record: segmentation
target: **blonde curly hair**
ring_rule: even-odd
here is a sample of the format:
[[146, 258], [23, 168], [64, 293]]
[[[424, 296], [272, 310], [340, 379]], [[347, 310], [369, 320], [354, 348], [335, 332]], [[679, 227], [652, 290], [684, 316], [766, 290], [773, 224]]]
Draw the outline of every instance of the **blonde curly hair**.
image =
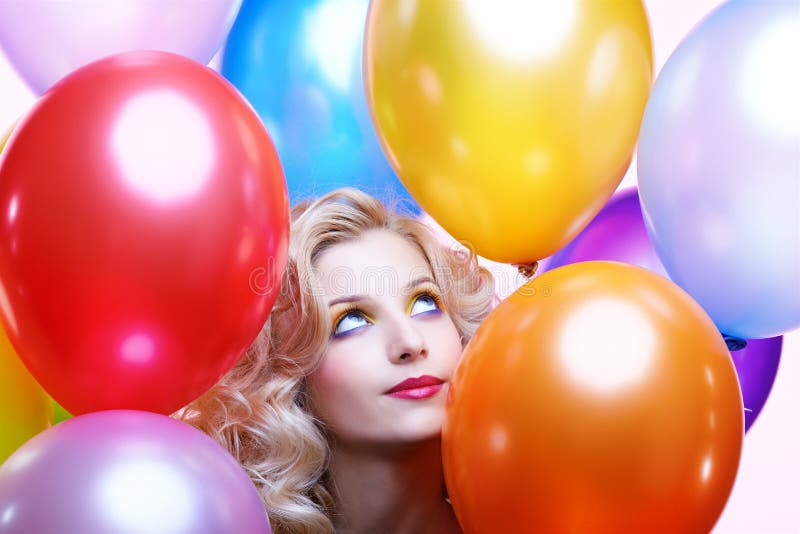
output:
[[443, 245], [426, 225], [412, 218], [399, 215], [372, 196], [352, 188], [342, 188], [329, 193], [314, 201], [306, 201], [293, 209], [288, 264], [282, 277], [280, 290], [269, 319], [252, 345], [230, 371], [209, 391], [175, 415], [213, 437], [240, 462], [257, 487], [275, 533], [334, 533], [333, 520], [336, 509], [336, 500], [328, 470], [331, 452], [325, 426], [309, 410], [305, 379], [317, 368], [330, 336], [331, 318], [314, 276], [315, 259], [327, 248], [358, 237], [368, 230], [382, 229], [395, 232], [418, 248], [427, 260], [464, 346], [490, 310], [494, 283], [489, 271], [478, 265], [476, 256], [468, 249], [452, 249]]

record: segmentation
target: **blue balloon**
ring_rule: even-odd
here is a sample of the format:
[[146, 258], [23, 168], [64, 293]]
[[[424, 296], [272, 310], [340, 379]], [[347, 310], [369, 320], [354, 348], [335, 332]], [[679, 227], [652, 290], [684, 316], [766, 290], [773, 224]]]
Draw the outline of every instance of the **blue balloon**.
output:
[[227, 41], [222, 64], [222, 74], [238, 88], [254, 107], [272, 136], [285, 171], [290, 199], [293, 205], [305, 198], [313, 198], [339, 187], [350, 186], [360, 189], [407, 213], [418, 215], [421, 210], [394, 173], [382, 151], [368, 113], [362, 78], [362, 47], [369, 0], [245, 0]]

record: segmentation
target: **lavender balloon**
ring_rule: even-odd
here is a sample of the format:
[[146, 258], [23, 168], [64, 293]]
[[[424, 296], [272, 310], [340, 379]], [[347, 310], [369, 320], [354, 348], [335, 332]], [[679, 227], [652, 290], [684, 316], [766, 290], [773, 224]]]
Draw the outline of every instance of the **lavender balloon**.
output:
[[136, 411], [116, 410], [86, 414], [63, 422], [39, 434], [24, 444], [0, 468], [0, 533], [57, 532], [61, 534], [112, 533], [211, 534], [241, 532], [265, 534], [271, 531], [263, 504], [251, 480], [235, 460], [211, 438], [186, 424], [158, 414]]
[[[637, 189], [633, 188], [616, 193], [606, 205], [582, 232], [571, 242], [548, 260], [546, 267], [550, 270], [572, 263], [597, 260], [619, 261], [643, 267], [668, 278], [648, 235], [642, 215]], [[781, 355], [782, 336], [768, 339], [749, 339], [743, 349], [730, 351], [739, 378], [745, 410], [745, 426], [748, 431], [761, 411], [773, 385]]]
[[113, 0], [80, 0], [67, 2], [48, 0], [1, 0], [0, 5], [0, 44], [20, 75], [37, 94], [41, 94], [55, 82], [73, 70], [100, 58], [127, 51], [144, 49], [174, 52], [206, 64], [224, 42], [239, 9], [242, 0], [205, 0], [198, 2], [187, 0]]
[[669, 276], [700, 303], [723, 332], [741, 338], [764, 338], [783, 333], [800, 326], [800, 139], [800, 14], [796, 1], [728, 1], [700, 23], [671, 55], [653, 87], [643, 119], [638, 150], [638, 179], [646, 225]]

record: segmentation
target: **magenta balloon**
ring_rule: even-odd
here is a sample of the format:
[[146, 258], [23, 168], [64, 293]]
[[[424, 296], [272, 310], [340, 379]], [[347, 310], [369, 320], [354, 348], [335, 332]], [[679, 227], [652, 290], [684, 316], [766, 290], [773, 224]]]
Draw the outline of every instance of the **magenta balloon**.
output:
[[67, 534], [108, 533], [122, 534], [133, 533], [187, 534], [251, 533], [264, 534], [271, 532], [265, 509], [253, 484], [239, 464], [211, 438], [190, 426], [165, 416], [149, 412], [114, 410], [82, 415], [61, 423], [39, 434], [24, 444], [0, 468], [0, 533], [52, 533]]
[[177, 53], [204, 64], [208, 63], [225, 40], [241, 5], [241, 0], [204, 0], [200, 2], [189, 0], [121, 0], [105, 1], [1, 0], [0, 5], [0, 42], [11, 63], [35, 93], [40, 94], [65, 75], [84, 65], [104, 57], [133, 50], [153, 50]]

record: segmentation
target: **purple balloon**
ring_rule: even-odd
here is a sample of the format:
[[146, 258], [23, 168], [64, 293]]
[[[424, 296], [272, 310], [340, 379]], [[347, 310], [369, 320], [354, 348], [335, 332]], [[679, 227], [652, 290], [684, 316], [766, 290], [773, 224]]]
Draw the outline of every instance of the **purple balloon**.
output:
[[[544, 270], [551, 270], [568, 264], [586, 261], [603, 260], [624, 262], [648, 269], [664, 277], [669, 278], [649, 237], [643, 217], [637, 188], [618, 191], [585, 229], [570, 243], [547, 260]], [[782, 336], [770, 338], [746, 340], [746, 346], [740, 350], [732, 350], [731, 354], [740, 382], [745, 410], [745, 428], [749, 429], [761, 411], [771, 390], [777, 372], [782, 346]]]
[[743, 397], [745, 412], [745, 429], [748, 430], [752, 425], [760, 413], [772, 388], [779, 364], [782, 348], [782, 336], [772, 338], [748, 340], [745, 348], [731, 353], [738, 375]]
[[61, 423], [39, 434], [24, 444], [0, 466], [0, 533], [57, 532], [62, 534], [113, 533], [215, 534], [241, 532], [266, 534], [271, 532], [264, 506], [252, 482], [239, 464], [211, 438], [186, 424], [156, 413], [126, 410], [113, 410], [82, 415]]
[[636, 188], [618, 191], [584, 230], [565, 247], [549, 258], [546, 264], [546, 270], [551, 270], [564, 265], [585, 261], [603, 260], [624, 262], [648, 269], [664, 277], [669, 278], [656, 254], [646, 229]]

